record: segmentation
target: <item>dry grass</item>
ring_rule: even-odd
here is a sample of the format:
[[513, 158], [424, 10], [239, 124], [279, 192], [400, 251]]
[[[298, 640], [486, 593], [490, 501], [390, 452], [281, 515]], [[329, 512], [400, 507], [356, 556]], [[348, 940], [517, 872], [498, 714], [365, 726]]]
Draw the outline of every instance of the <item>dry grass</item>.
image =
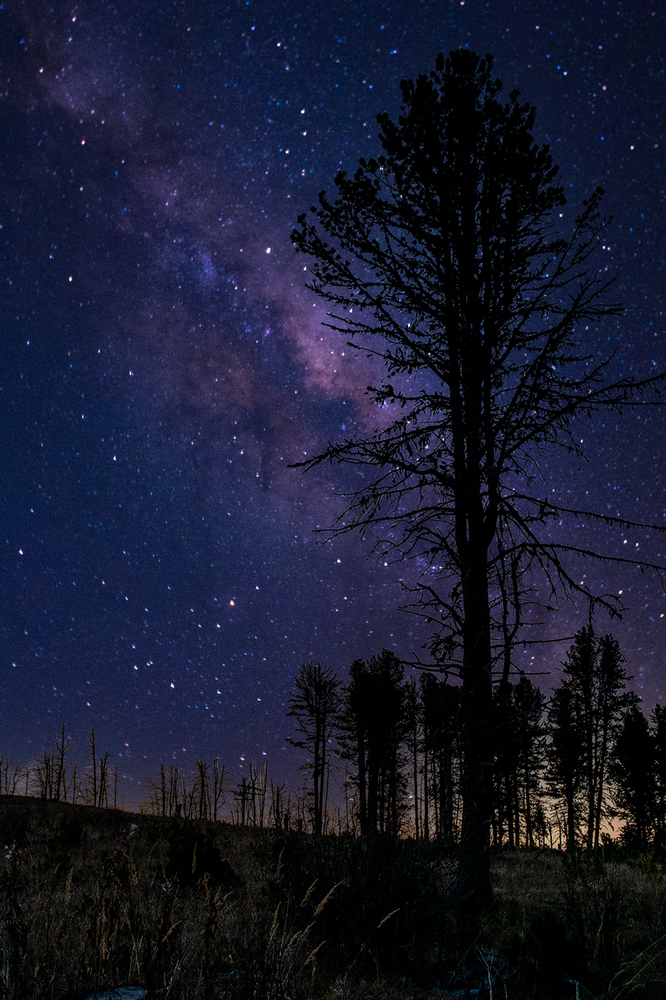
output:
[[663, 997], [666, 980], [666, 883], [661, 862], [616, 851], [608, 857], [580, 858], [575, 864], [564, 854], [555, 852], [529, 851], [496, 856], [493, 865], [495, 903], [483, 935], [522, 972], [518, 977], [540, 989], [543, 996], [567, 996], [561, 979], [579, 983], [579, 997]]
[[4, 1000], [77, 1000], [91, 993], [129, 984], [140, 985], [166, 1000], [421, 1000], [478, 990], [477, 999], [575, 998], [601, 997], [611, 1000], [662, 998], [666, 981], [666, 885], [660, 859], [655, 854], [631, 858], [620, 855], [574, 866], [561, 854], [538, 851], [496, 855], [491, 868], [496, 901], [475, 941], [461, 941], [446, 905], [446, 887], [453, 865], [433, 844], [381, 840], [365, 845], [350, 837], [324, 838], [133, 814], [9, 797], [0, 799], [0, 997]]

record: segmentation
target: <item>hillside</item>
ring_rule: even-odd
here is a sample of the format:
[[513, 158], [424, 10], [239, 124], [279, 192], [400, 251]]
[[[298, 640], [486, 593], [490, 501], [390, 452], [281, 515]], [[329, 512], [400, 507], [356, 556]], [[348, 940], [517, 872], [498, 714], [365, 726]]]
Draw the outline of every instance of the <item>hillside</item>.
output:
[[446, 903], [446, 888], [455, 864], [436, 844], [380, 837], [365, 843], [351, 837], [324, 837], [208, 822], [187, 821], [4, 795], [0, 800], [2, 975], [0, 997], [12, 1000], [34, 997], [73, 1000], [124, 985], [138, 985], [163, 998], [289, 998], [314, 1000], [467, 996], [485, 996], [574, 998], [577, 980], [580, 996], [628, 996], [662, 998], [665, 975], [666, 890], [660, 860], [652, 853], [630, 858], [619, 853], [575, 866], [559, 851], [495, 852], [492, 867], [495, 902], [476, 941], [461, 941]]

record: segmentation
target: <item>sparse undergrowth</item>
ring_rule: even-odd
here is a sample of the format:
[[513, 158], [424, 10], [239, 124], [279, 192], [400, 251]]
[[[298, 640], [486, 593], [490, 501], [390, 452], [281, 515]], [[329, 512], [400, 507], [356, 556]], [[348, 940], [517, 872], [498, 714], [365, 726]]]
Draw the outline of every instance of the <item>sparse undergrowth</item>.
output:
[[662, 859], [653, 853], [630, 856], [619, 851], [575, 864], [558, 852], [534, 851], [497, 854], [493, 860], [494, 904], [476, 941], [461, 941], [447, 906], [446, 890], [454, 865], [437, 844], [381, 838], [365, 843], [351, 837], [315, 837], [212, 823], [162, 818], [12, 797], [0, 798], [0, 998], [73, 1000], [128, 984], [142, 985], [151, 996], [181, 1000], [380, 1000], [459, 996], [526, 998], [588, 998], [663, 998], [666, 979], [666, 884]]

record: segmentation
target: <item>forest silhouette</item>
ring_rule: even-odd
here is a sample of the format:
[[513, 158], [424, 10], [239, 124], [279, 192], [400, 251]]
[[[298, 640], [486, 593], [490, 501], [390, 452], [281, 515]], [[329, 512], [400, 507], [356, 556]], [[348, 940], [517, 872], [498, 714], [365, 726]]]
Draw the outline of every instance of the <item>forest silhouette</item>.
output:
[[598, 636], [589, 625], [576, 634], [563, 664], [561, 682], [548, 696], [526, 676], [494, 689], [491, 720], [495, 746], [490, 857], [494, 899], [473, 938], [457, 918], [457, 854], [462, 832], [462, 753], [461, 687], [431, 673], [405, 678], [403, 666], [389, 650], [351, 664], [346, 679], [319, 663], [305, 662], [296, 677], [284, 721], [293, 720], [303, 782], [294, 788], [251, 763], [240, 776], [218, 761], [197, 761], [192, 773], [162, 763], [137, 813], [123, 812], [123, 786], [92, 731], [86, 761], [74, 762], [65, 726], [36, 758], [21, 767], [0, 755], [0, 838], [5, 846], [0, 865], [3, 997], [66, 996], [137, 983], [159, 996], [312, 998], [363, 997], [412, 998], [490, 995], [570, 997], [572, 987], [619, 998], [630, 984], [636, 997], [659, 997], [666, 974], [663, 915], [666, 911], [666, 710], [658, 704], [648, 720], [636, 695], [628, 689], [624, 658], [613, 635]]

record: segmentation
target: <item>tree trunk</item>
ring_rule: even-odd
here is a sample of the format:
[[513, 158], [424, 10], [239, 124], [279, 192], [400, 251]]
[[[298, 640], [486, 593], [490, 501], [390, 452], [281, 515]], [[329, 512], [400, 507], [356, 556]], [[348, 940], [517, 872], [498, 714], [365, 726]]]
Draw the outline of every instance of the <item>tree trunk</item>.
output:
[[452, 847], [454, 843], [453, 808], [453, 766], [452, 755], [447, 751], [444, 758], [443, 791], [442, 804], [443, 802], [443, 835], [444, 841], [447, 847]]
[[567, 845], [567, 852], [573, 855], [576, 851], [575, 814], [573, 783], [568, 781], [565, 789], [567, 812], [567, 827], [566, 831]]
[[428, 761], [429, 757], [427, 748], [424, 752], [423, 775], [423, 801], [424, 805], [423, 824], [423, 836], [425, 840], [429, 840], [430, 833], [429, 804], [429, 789], [428, 782], [429, 778], [428, 767]]
[[530, 790], [531, 776], [528, 764], [526, 762], [525, 773], [525, 808], [526, 830], [526, 842], [528, 847], [533, 848], [534, 846], [533, 832], [532, 811]]
[[367, 801], [366, 778], [366, 760], [365, 756], [364, 733], [359, 728], [357, 736], [358, 770], [358, 775], [360, 826], [362, 837], [368, 833], [368, 818]]
[[414, 805], [414, 815], [415, 839], [419, 840], [419, 797], [418, 774], [418, 752], [417, 729], [417, 724], [415, 720], [413, 735], [412, 751], [413, 773]]
[[[477, 586], [463, 587], [465, 610], [465, 634], [464, 638], [462, 699], [464, 732], [464, 751], [462, 785], [463, 811], [462, 829], [456, 889], [459, 909], [474, 923], [491, 902], [489, 836], [492, 817], [492, 756], [490, 743], [492, 686], [488, 592], [485, 554], [484, 550], [482, 567], [476, 567]], [[465, 601], [465, 589], [469, 591]]]
[[378, 818], [378, 797], [379, 793], [378, 782], [379, 777], [377, 765], [374, 755], [369, 753], [366, 764], [367, 768], [367, 796], [366, 811], [367, 832], [374, 833], [377, 831]]
[[321, 753], [321, 742], [320, 721], [318, 719], [315, 727], [314, 746], [313, 777], [313, 790], [314, 794], [313, 811], [313, 831], [316, 837], [321, 834], [321, 803], [323, 764]]

